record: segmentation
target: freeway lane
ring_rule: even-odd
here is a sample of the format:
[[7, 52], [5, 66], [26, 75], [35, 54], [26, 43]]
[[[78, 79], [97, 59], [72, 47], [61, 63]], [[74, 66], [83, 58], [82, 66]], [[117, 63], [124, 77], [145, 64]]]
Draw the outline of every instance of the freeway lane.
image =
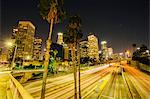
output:
[[91, 92], [92, 93], [83, 99], [150, 99], [150, 76], [144, 73], [143, 73], [136, 69], [132, 67], [130, 67], [126, 65], [122, 66], [118, 66], [114, 69], [113, 73], [109, 74], [110, 76], [111, 77], [107, 80], [108, 79], [102, 79], [105, 81], [102, 83], [98, 84], [96, 88]]
[[103, 99], [112, 99], [116, 98], [117, 99], [121, 99], [123, 97], [125, 99], [131, 99], [130, 90], [129, 92], [128, 87], [125, 80], [124, 79], [122, 73], [122, 69], [121, 67], [117, 67], [113, 72], [111, 75], [110, 81], [109, 79], [106, 85], [103, 90], [102, 90], [98, 96], [99, 97], [93, 97], [96, 99], [96, 98]]
[[[150, 76], [132, 67], [127, 66], [126, 64], [124, 65], [115, 64], [114, 66], [97, 69], [97, 68], [91, 70], [85, 71], [81, 73], [81, 91], [82, 99], [149, 99], [150, 87], [150, 82], [149, 84], [150, 78]], [[74, 97], [74, 85], [73, 74], [70, 74], [68, 75], [55, 78], [51, 78], [47, 80], [46, 93], [45, 95], [46, 99], [73, 99]], [[31, 95], [36, 99], [40, 99], [41, 85], [41, 81], [35, 81], [37, 82], [32, 82], [28, 85], [24, 87], [31, 93]]]
[[[105, 76], [109, 74], [110, 72], [110, 70], [111, 72], [113, 68], [108, 68], [106, 69], [105, 69], [101, 71], [97, 72], [93, 74], [91, 74], [91, 78], [89, 75], [86, 79], [81, 79], [81, 91], [85, 93], [82, 93], [81, 93], [83, 97], [85, 95], [83, 94], [87, 94], [84, 92], [88, 92], [90, 89], [88, 88], [94, 85], [96, 85], [97, 82]], [[68, 91], [67, 93], [63, 94], [57, 98], [63, 99], [72, 98], [74, 98], [74, 93], [73, 95], [74, 92], [72, 87], [72, 90]]]
[[[65, 97], [62, 95], [68, 94], [69, 91], [70, 93], [70, 94], [66, 96], [68, 97], [72, 97], [73, 95], [74, 84], [73, 81], [73, 75], [71, 74], [69, 75], [60, 77], [52, 79], [48, 79], [47, 82], [46, 91], [46, 95], [45, 95], [47, 99], [52, 98], [50, 99], [57, 97], [61, 97], [59, 96]], [[91, 82], [89, 84], [96, 82], [97, 78], [100, 79], [100, 75], [104, 76], [104, 74], [106, 74], [110, 71], [112, 67], [108, 67], [108, 65], [100, 67], [97, 68], [94, 68], [94, 69], [83, 72], [81, 72], [81, 84], [84, 85], [88, 86], [85, 83]], [[40, 98], [41, 86], [41, 81], [37, 81], [37, 82], [30, 83], [29, 85], [25, 86], [25, 87], [28, 91], [29, 93], [30, 91], [31, 95], [37, 99]], [[103, 69], [106, 68], [108, 69]], [[85, 88], [84, 86], [83, 88]]]
[[134, 85], [137, 90], [139, 94], [142, 99], [150, 99], [150, 76], [144, 73], [143, 73], [136, 69], [128, 66], [127, 64], [125, 67], [124, 66], [126, 72], [128, 73], [126, 74], [132, 83], [134, 83]]

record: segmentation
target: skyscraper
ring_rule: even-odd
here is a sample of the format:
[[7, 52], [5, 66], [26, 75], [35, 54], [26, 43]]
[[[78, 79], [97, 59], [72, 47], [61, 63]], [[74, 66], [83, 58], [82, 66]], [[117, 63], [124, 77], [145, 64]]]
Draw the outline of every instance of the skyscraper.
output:
[[107, 47], [107, 42], [106, 41], [102, 41], [101, 43], [102, 55], [104, 59], [107, 59], [108, 58]]
[[57, 38], [57, 44], [62, 45], [63, 43], [63, 33], [58, 33]]
[[19, 21], [18, 26], [13, 29], [13, 32], [12, 39], [15, 39], [16, 43], [15, 41], [17, 47], [16, 56], [16, 57], [18, 60], [22, 60], [22, 61], [27, 59], [28, 58], [33, 56], [33, 46], [34, 38], [35, 30], [35, 26], [29, 21]]
[[89, 59], [88, 52], [88, 41], [86, 40], [84, 40], [80, 42], [80, 62], [83, 63], [83, 64], [89, 62], [87, 60]]
[[99, 52], [98, 54], [99, 49], [98, 45], [98, 41], [97, 37], [92, 34], [93, 35], [89, 35], [88, 38], [88, 54], [89, 58], [93, 59], [97, 59], [95, 60], [99, 61]]
[[88, 57], [88, 41], [86, 40], [84, 40], [80, 42], [80, 54], [81, 52], [80, 56], [81, 58]]
[[108, 48], [107, 50], [108, 52], [108, 58], [112, 58], [113, 53], [113, 49], [112, 48]]
[[42, 47], [42, 39], [38, 37], [35, 37], [34, 40], [33, 53], [33, 59], [36, 60], [40, 60], [41, 59]]

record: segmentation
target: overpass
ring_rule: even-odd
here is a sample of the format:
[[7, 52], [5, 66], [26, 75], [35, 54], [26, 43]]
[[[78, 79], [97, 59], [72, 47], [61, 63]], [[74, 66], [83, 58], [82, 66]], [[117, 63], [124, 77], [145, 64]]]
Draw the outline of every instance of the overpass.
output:
[[0, 95], [1, 99], [33, 99], [33, 98], [24, 88], [16, 79], [12, 76], [10, 71], [6, 71], [8, 72], [0, 72]]
[[20, 81], [18, 82], [22, 83], [26, 83], [24, 82], [28, 81], [28, 79], [32, 78], [32, 74], [35, 73], [39, 73], [44, 71], [44, 69], [35, 69], [31, 70], [12, 70], [11, 73], [14, 77], [19, 77], [17, 76], [21, 77]]
[[12, 73], [30, 73], [39, 72], [43, 72], [45, 70], [43, 69], [35, 69], [31, 70], [12, 70]]

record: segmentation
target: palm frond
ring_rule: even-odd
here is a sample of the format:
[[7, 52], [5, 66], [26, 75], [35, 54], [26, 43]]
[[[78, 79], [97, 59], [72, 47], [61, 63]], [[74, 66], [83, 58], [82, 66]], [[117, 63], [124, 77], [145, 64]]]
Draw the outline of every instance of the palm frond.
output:
[[76, 15], [77, 16], [70, 16], [68, 25], [66, 27], [66, 32], [64, 34], [64, 39], [65, 43], [72, 43], [76, 41], [77, 40], [81, 39], [83, 35], [81, 29], [81, 18], [80, 17]]

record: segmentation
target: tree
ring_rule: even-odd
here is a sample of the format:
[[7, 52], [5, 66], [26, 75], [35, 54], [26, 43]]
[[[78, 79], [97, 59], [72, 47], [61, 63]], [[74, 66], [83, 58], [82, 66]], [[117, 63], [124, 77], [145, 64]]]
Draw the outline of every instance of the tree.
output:
[[[56, 64], [56, 55], [59, 53], [57, 52], [59, 51], [55, 50], [50, 52], [53, 52], [51, 54], [49, 66], [48, 68], [51, 73], [54, 73], [56, 69], [55, 70], [56, 66], [55, 68]], [[53, 54], [53, 55], [52, 56], [52, 54]], [[56, 70], [56, 72], [57, 72], [57, 71]]]
[[147, 46], [143, 44], [142, 44], [140, 48], [140, 49], [137, 50], [133, 53], [132, 60], [139, 61], [141, 63], [149, 65], [150, 61], [148, 54], [147, 55], [146, 50], [148, 50]]
[[132, 44], [133, 52], [133, 54], [136, 50], [136, 44]]
[[144, 51], [148, 50], [147, 46], [143, 44], [142, 44], [140, 48], [140, 52], [146, 52]]
[[46, 82], [48, 70], [49, 61], [50, 57], [50, 52], [51, 38], [53, 25], [54, 23], [58, 23], [62, 21], [64, 18], [66, 13], [64, 11], [63, 4], [63, 0], [40, 0], [40, 14], [44, 20], [47, 20], [50, 25], [50, 29], [48, 38], [46, 44], [46, 50], [45, 54], [44, 67], [43, 79], [42, 88], [41, 95], [41, 99], [44, 99], [45, 97], [45, 92]]
[[[80, 55], [79, 46], [79, 42], [82, 37], [83, 33], [82, 35], [81, 28], [81, 18], [77, 15], [75, 16], [70, 16], [69, 21], [69, 23], [66, 28], [67, 30], [65, 34], [64, 32], [64, 39], [65, 43], [67, 43], [70, 47], [71, 49], [72, 47], [72, 58], [74, 69], [74, 84], [75, 88], [74, 86], [75, 90], [75, 99], [77, 99], [77, 77], [76, 79], [77, 75], [77, 69], [76, 64], [77, 66], [76, 62], [76, 58], [78, 59], [77, 60], [79, 69], [78, 67], [79, 78], [78, 76], [79, 80], [78, 78], [79, 82], [78, 80], [79, 84], [79, 99], [81, 99], [80, 84]], [[77, 57], [76, 56], [75, 58], [75, 48], [77, 48]]]

